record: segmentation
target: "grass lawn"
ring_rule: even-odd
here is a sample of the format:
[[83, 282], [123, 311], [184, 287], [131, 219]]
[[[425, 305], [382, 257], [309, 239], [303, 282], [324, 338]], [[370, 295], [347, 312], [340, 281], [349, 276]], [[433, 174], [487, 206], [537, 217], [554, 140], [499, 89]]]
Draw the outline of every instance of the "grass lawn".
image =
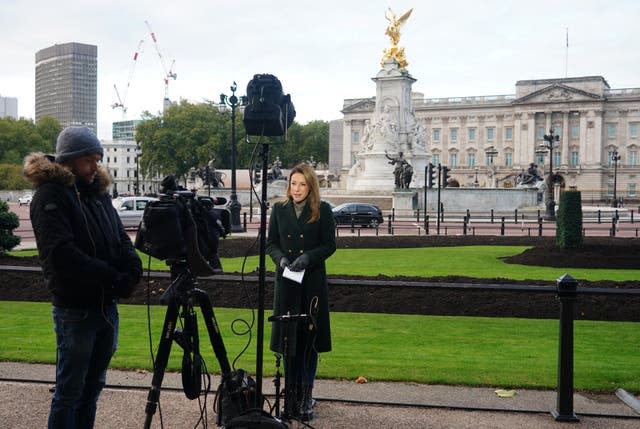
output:
[[[551, 320], [425, 316], [352, 313], [332, 313], [333, 352], [321, 354], [318, 377], [322, 378], [354, 379], [361, 374], [372, 381], [412, 381], [422, 383], [495, 386], [515, 388], [552, 388], [556, 387], [558, 322]], [[632, 392], [640, 392], [640, 374], [636, 366], [640, 333], [636, 323], [575, 321], [575, 389], [612, 391], [620, 387]], [[55, 363], [55, 339], [52, 327], [50, 303], [0, 302], [0, 335], [3, 339], [0, 360], [51, 363]], [[112, 368], [140, 368], [152, 370], [147, 325], [147, 308], [143, 306], [120, 305], [121, 325], [120, 347], [112, 362]], [[230, 361], [234, 360], [246, 344], [248, 338], [234, 335], [231, 331], [231, 321], [240, 317], [250, 321], [252, 317], [250, 310], [221, 308], [215, 310]], [[209, 343], [204, 322], [199, 320], [201, 350], [210, 372], [219, 372], [219, 367]], [[151, 309], [152, 338], [155, 352], [166, 308], [154, 305]], [[255, 337], [246, 352], [238, 358], [236, 366], [255, 373]], [[182, 350], [174, 343], [167, 370], [179, 371], [181, 364]], [[264, 353], [264, 376], [272, 376], [275, 370], [275, 358], [267, 348]], [[265, 345], [268, 345], [270, 324], [266, 322]]]
[[[429, 383], [483, 385], [506, 387], [556, 388], [558, 320], [418, 316], [333, 312], [332, 317], [333, 351], [322, 355], [318, 377], [352, 379], [361, 374], [371, 380], [410, 381]], [[552, 283], [566, 272], [577, 279], [626, 281], [640, 279], [640, 270], [570, 269], [524, 266], [505, 264], [501, 258], [522, 252], [526, 246], [463, 246], [404, 249], [340, 249], [326, 262], [329, 275], [370, 275], [434, 277], [451, 275], [480, 278], [503, 278], [515, 280], [548, 280]], [[640, 333], [638, 323], [575, 321], [574, 384], [577, 389], [610, 391], [616, 387], [640, 393], [640, 372], [637, 361]], [[53, 363], [55, 359], [55, 340], [52, 327], [50, 303], [0, 302], [0, 335], [3, 341], [0, 351], [0, 360]], [[120, 305], [121, 327], [120, 348], [112, 362], [113, 368], [152, 368], [146, 307]], [[231, 322], [238, 317], [253, 320], [249, 310], [215, 308], [230, 361], [234, 360], [249, 340], [231, 333]], [[227, 273], [251, 270], [258, 266], [258, 256], [247, 258], [226, 258], [221, 261]], [[218, 365], [210, 346], [204, 323], [200, 321], [200, 342], [209, 370], [218, 371]], [[153, 347], [155, 351], [166, 307], [150, 307]], [[245, 353], [239, 357], [236, 366], [255, 373], [255, 337]], [[178, 346], [174, 344], [168, 369], [179, 370], [182, 354]], [[273, 374], [275, 359], [270, 351], [264, 350], [264, 371], [267, 376]], [[163, 262], [151, 259], [150, 265], [153, 270], [167, 269]], [[265, 323], [265, 344], [268, 345], [270, 323]], [[15, 252], [12, 254], [28, 256], [34, 252]], [[267, 257], [267, 271], [275, 267]], [[142, 254], [145, 268], [149, 262]]]

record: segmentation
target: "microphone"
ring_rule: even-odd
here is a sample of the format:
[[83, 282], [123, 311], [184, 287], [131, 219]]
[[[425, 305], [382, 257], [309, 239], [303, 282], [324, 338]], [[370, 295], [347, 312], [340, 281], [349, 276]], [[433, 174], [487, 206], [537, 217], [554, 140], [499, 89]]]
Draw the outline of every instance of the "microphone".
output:
[[269, 322], [280, 321], [292, 321], [305, 320], [309, 318], [309, 315], [305, 314], [294, 314], [286, 313], [288, 314], [270, 316], [268, 319]]

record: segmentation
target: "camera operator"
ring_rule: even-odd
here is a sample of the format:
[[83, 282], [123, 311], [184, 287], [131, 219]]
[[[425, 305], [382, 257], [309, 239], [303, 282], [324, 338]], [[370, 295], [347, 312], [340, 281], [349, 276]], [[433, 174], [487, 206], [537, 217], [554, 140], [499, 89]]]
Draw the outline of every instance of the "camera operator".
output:
[[[318, 353], [331, 351], [331, 342], [327, 282], [325, 262], [336, 250], [334, 218], [329, 204], [320, 200], [318, 179], [314, 170], [307, 163], [294, 166], [289, 175], [285, 201], [275, 203], [270, 217], [266, 251], [276, 265], [277, 273], [275, 283], [274, 316], [306, 313], [311, 315], [311, 323], [297, 323], [297, 332], [294, 338], [287, 337], [289, 360], [293, 365], [285, 370], [296, 386], [295, 399], [295, 411], [303, 421], [312, 420], [315, 402], [311, 396], [317, 368]], [[282, 354], [285, 350], [284, 339], [287, 334], [287, 323], [277, 322], [273, 324], [270, 349]], [[301, 284], [282, 276], [285, 268], [295, 271], [305, 271]]]
[[111, 180], [108, 170], [100, 164], [103, 154], [103, 148], [94, 133], [88, 127], [67, 127], [58, 135], [55, 156], [33, 153], [25, 157], [24, 176], [37, 187], [29, 210], [45, 281], [52, 295], [53, 317], [57, 346], [56, 385], [48, 420], [48, 428], [91, 428], [94, 424], [98, 397], [105, 384], [107, 368], [117, 346], [119, 319], [116, 302], [119, 298], [129, 296], [142, 275], [142, 266], [107, 192]]

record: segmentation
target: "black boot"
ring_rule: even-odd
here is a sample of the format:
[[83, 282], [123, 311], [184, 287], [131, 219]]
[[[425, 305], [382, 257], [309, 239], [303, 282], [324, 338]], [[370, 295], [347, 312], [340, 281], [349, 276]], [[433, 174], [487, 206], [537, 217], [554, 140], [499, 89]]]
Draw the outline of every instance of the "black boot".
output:
[[313, 408], [315, 407], [316, 403], [312, 396], [312, 387], [308, 386], [302, 386], [302, 394], [300, 406], [299, 410], [299, 414], [301, 421], [311, 421], [314, 417], [314, 412]]

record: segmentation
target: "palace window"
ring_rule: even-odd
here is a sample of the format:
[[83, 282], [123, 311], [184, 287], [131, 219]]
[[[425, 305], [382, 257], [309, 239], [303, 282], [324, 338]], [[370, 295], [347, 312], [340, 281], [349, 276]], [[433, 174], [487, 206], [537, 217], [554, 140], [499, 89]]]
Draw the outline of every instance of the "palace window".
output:
[[360, 142], [360, 132], [358, 131], [352, 131], [352, 144], [359, 144]]
[[476, 140], [476, 128], [468, 128], [468, 139], [469, 141], [473, 141]]
[[577, 151], [571, 151], [570, 158], [570, 166], [573, 167], [577, 167], [579, 163], [579, 152]]
[[509, 141], [513, 140], [513, 127], [506, 127], [505, 130], [505, 140]]
[[570, 138], [573, 139], [578, 139], [579, 137], [579, 125], [571, 125], [570, 132]]
[[433, 141], [438, 142], [440, 141], [440, 129], [434, 129], [433, 132]]
[[613, 123], [608, 123], [606, 124], [607, 128], [607, 137], [610, 138], [615, 138], [617, 133], [617, 124]]
[[468, 166], [471, 167], [475, 166], [476, 164], [476, 158], [475, 153], [468, 153]]
[[494, 135], [495, 129], [494, 127], [487, 127], [486, 132], [487, 130], [487, 140], [492, 140], [494, 139]]
[[457, 154], [455, 153], [451, 153], [450, 156], [450, 167], [453, 168], [457, 166]]
[[457, 142], [458, 138], [458, 132], [457, 128], [455, 128], [450, 130], [450, 137], [452, 142]]
[[505, 166], [509, 167], [513, 166], [513, 154], [510, 152], [506, 152], [505, 155]]
[[629, 125], [629, 137], [633, 138], [637, 138], [638, 136], [638, 123], [632, 123], [630, 124]]

